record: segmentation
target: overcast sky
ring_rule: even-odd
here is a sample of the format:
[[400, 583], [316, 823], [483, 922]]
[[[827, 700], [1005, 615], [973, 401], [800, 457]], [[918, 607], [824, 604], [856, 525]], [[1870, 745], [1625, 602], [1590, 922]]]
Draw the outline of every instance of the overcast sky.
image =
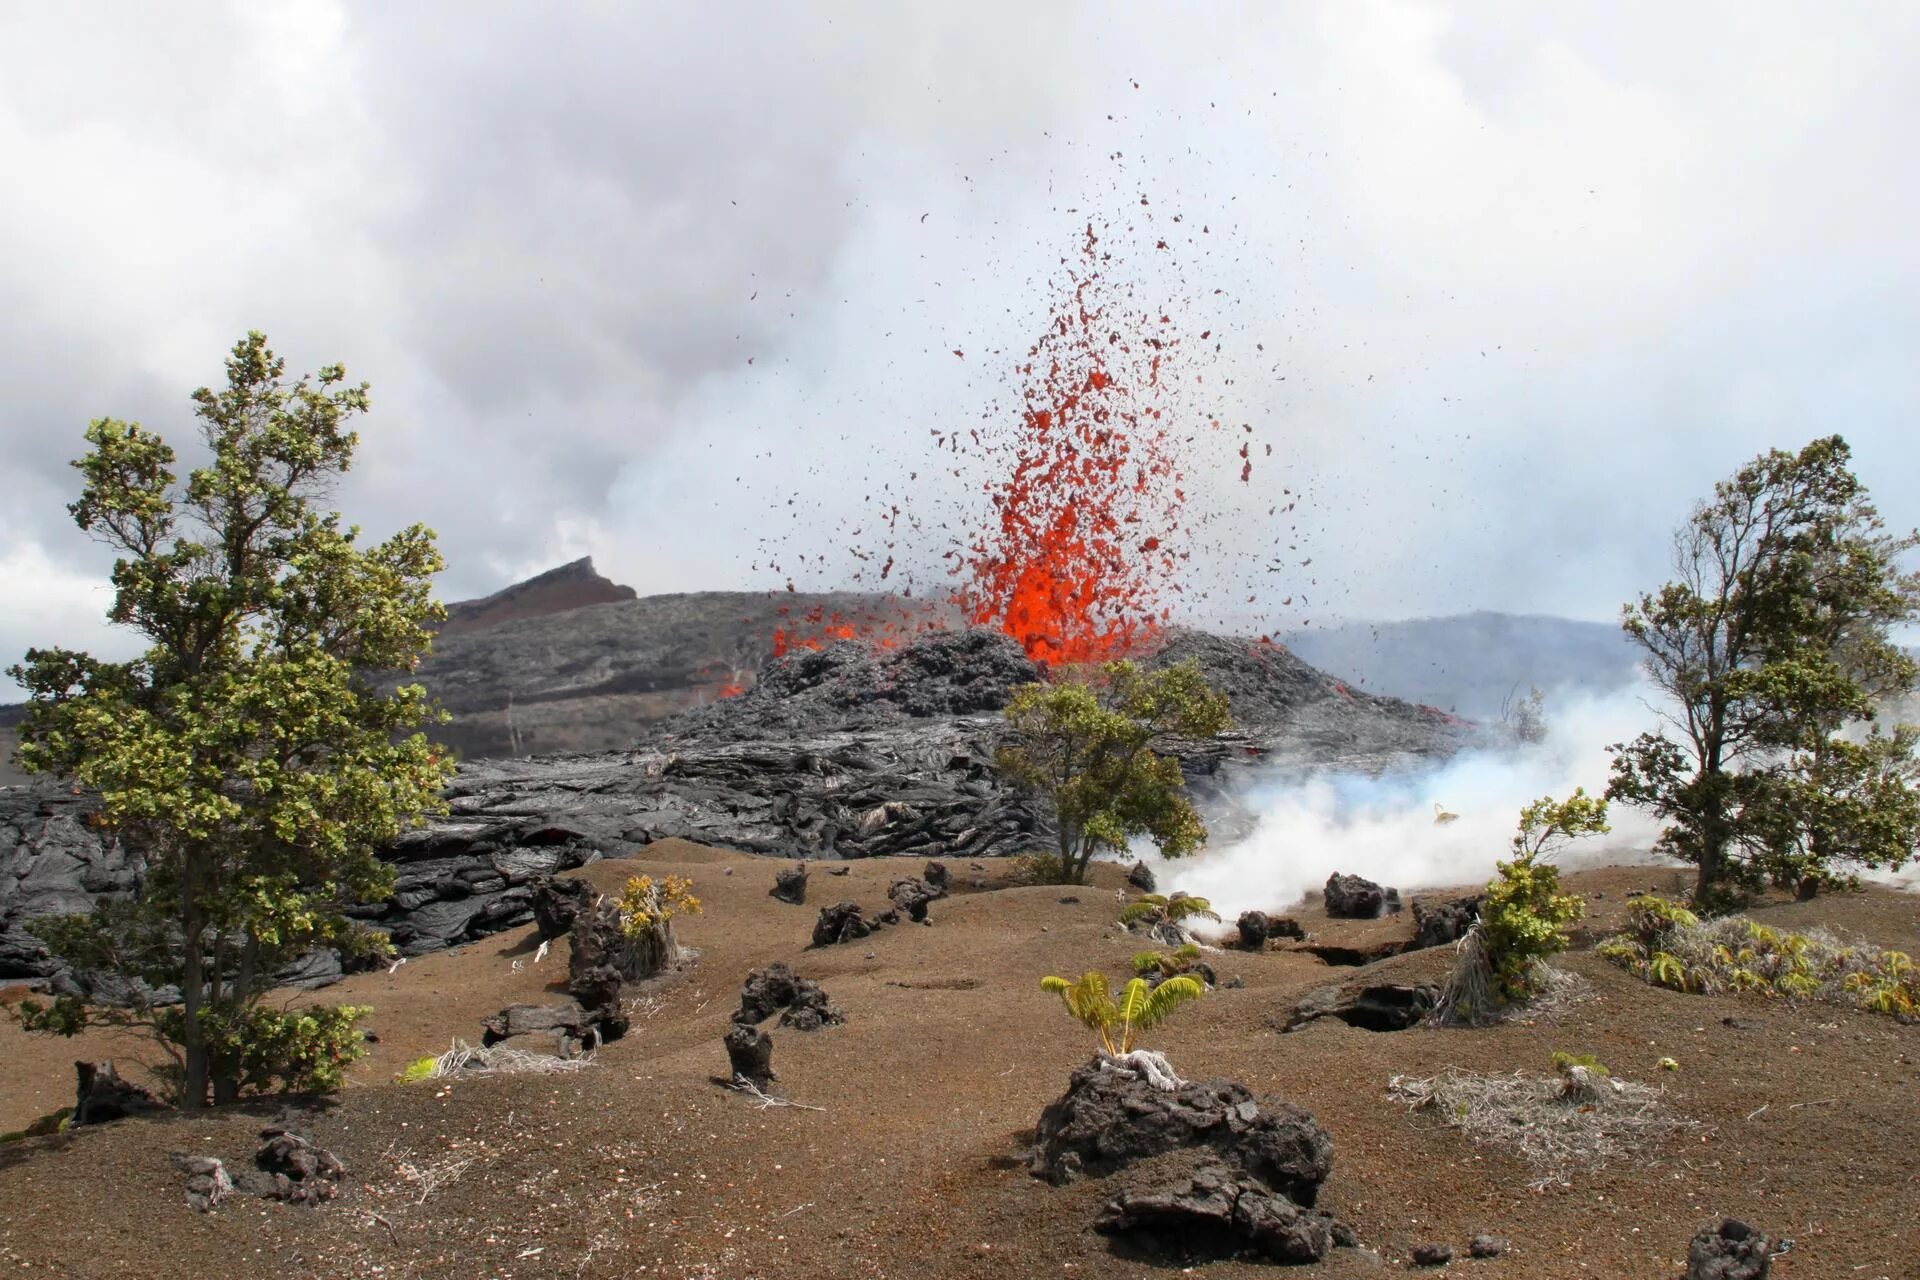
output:
[[[419, 518], [442, 535], [446, 598], [475, 596], [583, 553], [640, 592], [780, 586], [766, 558], [811, 556], [803, 587], [845, 578], [840, 531], [859, 525], [877, 487], [960, 520], [976, 494], [924, 464], [928, 432], [967, 427], [1008, 397], [1014, 359], [1046, 324], [1045, 292], [1090, 217], [1179, 240], [1157, 259], [1121, 235], [1116, 270], [1220, 328], [1206, 377], [1274, 453], [1245, 487], [1234, 463], [1195, 458], [1190, 504], [1220, 518], [1193, 572], [1225, 581], [1298, 546], [1243, 611], [1274, 627], [1493, 608], [1605, 619], [1664, 575], [1668, 531], [1713, 482], [1762, 449], [1841, 431], [1891, 523], [1919, 524], [1920, 252], [1920, 9], [1910, 5], [1260, 3], [1178, 11], [1159, 5], [289, 4], [228, 5], [9, 5], [0, 17], [0, 659], [40, 642], [114, 649], [100, 626], [105, 562], [65, 515], [85, 422], [109, 414], [190, 437], [189, 398], [245, 329], [264, 329], [295, 370], [339, 360], [374, 387], [358, 465], [338, 504], [376, 536]], [[1287, 527], [1263, 517], [1282, 486], [1306, 496]]]

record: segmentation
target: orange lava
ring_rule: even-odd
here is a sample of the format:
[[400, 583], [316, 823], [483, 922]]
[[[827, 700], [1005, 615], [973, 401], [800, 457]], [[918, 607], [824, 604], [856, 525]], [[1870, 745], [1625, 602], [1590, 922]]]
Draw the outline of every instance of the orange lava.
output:
[[1179, 349], [1166, 317], [1134, 314], [1106, 288], [1102, 271], [1109, 258], [1090, 224], [1044, 331], [1019, 367], [1022, 404], [1018, 425], [997, 449], [1006, 455], [1007, 474], [992, 486], [993, 523], [960, 560], [955, 601], [972, 624], [999, 628], [1019, 641], [1030, 657], [1050, 663], [1096, 662], [1122, 656], [1151, 642], [1166, 619], [1177, 560], [1168, 544], [1179, 541], [1180, 474], [1162, 400], [1161, 365]]

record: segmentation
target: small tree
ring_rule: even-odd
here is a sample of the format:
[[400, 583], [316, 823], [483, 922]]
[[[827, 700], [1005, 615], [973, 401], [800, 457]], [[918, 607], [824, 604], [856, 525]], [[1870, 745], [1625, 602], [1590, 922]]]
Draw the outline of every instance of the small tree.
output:
[[290, 384], [262, 334], [251, 333], [231, 350], [225, 390], [193, 393], [209, 460], [177, 486], [172, 448], [137, 424], [101, 418], [85, 432], [91, 450], [74, 464], [86, 482], [71, 511], [80, 528], [117, 550], [110, 621], [140, 633], [149, 644], [142, 657], [116, 664], [66, 650], [33, 650], [8, 672], [30, 692], [18, 756], [25, 768], [67, 776], [99, 793], [99, 823], [140, 852], [147, 868], [137, 900], [41, 925], [55, 953], [77, 965], [179, 986], [181, 1004], [165, 1008], [89, 1010], [70, 1000], [26, 1010], [31, 1026], [69, 1032], [100, 1018], [149, 1030], [174, 1058], [179, 1102], [188, 1109], [233, 1099], [245, 1088], [333, 1086], [358, 1045], [354, 1010], [273, 1011], [259, 1005], [278, 965], [312, 946], [383, 947], [344, 915], [345, 906], [390, 893], [393, 873], [373, 853], [434, 806], [453, 762], [415, 729], [436, 714], [417, 684], [381, 691], [375, 680], [414, 668], [443, 612], [430, 596], [430, 578], [443, 566], [431, 532], [417, 524], [370, 548], [311, 503], [348, 467], [358, 438], [344, 423], [368, 407], [366, 385], [350, 386], [338, 364]]
[[1577, 897], [1560, 893], [1558, 870], [1548, 860], [1575, 837], [1608, 832], [1605, 801], [1577, 789], [1563, 802], [1545, 796], [1523, 808], [1512, 844], [1513, 859], [1496, 863], [1498, 874], [1487, 886], [1476, 924], [1462, 941], [1460, 953], [1430, 1020], [1437, 1022], [1479, 1021], [1494, 1015], [1500, 1007], [1524, 1001], [1539, 991], [1546, 959], [1565, 950], [1570, 943], [1564, 928], [1584, 916], [1584, 903]]
[[1607, 796], [1650, 809], [1669, 822], [1658, 847], [1697, 866], [1696, 903], [1766, 883], [1814, 887], [1837, 865], [1901, 866], [1920, 840], [1920, 805], [1913, 786], [1912, 735], [1897, 734], [1860, 746], [1847, 732], [1872, 717], [1875, 697], [1895, 698], [1915, 687], [1920, 667], [1891, 641], [1890, 629], [1915, 616], [1916, 582], [1898, 563], [1920, 540], [1890, 536], [1849, 465], [1849, 447], [1835, 436], [1814, 441], [1796, 454], [1775, 449], [1746, 465], [1693, 512], [1674, 538], [1675, 580], [1625, 608], [1623, 626], [1645, 652], [1645, 670], [1670, 700], [1669, 729], [1617, 745]]
[[1164, 856], [1181, 857], [1199, 847], [1207, 838], [1204, 824], [1183, 791], [1184, 781], [1178, 761], [1158, 755], [1150, 746], [1157, 736], [1207, 737], [1225, 731], [1231, 724], [1226, 698], [1208, 686], [1196, 663], [1181, 663], [1148, 674], [1125, 661], [1106, 664], [1100, 685], [1074, 681], [1026, 685], [1016, 692], [1005, 713], [1016, 742], [998, 752], [998, 768], [1015, 782], [1046, 795], [1056, 817], [1059, 882], [1083, 884], [1089, 863], [1100, 850], [1124, 851], [1132, 836], [1149, 835]]
[[1548, 727], [1545, 715], [1545, 697], [1540, 689], [1531, 686], [1527, 695], [1520, 697], [1517, 684], [1503, 700], [1499, 716], [1499, 722], [1503, 736], [1513, 745], [1536, 745], [1545, 741], [1548, 735]]

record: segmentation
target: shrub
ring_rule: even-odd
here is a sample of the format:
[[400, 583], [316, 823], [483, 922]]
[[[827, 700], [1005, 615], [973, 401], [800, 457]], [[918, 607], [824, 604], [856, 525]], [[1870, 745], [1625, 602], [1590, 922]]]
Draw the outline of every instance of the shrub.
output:
[[623, 931], [630, 937], [636, 937], [669, 922], [674, 916], [701, 913], [703, 905], [691, 893], [691, 881], [686, 878], [670, 875], [658, 883], [646, 874], [630, 878], [624, 887], [619, 905]]
[[1659, 898], [1641, 897], [1630, 902], [1623, 930], [1598, 946], [1597, 953], [1652, 984], [1683, 992], [1757, 994], [1763, 997], [1830, 1001], [1905, 1020], [1920, 1018], [1920, 972], [1906, 953], [1849, 944], [1819, 929], [1800, 934], [1781, 932], [1742, 916], [1702, 921], [1683, 908]]
[[[239, 1096], [280, 1092], [330, 1094], [342, 1087], [346, 1067], [365, 1054], [365, 1040], [358, 1023], [373, 1010], [364, 1006], [310, 1006], [301, 1010], [280, 1010], [265, 1006], [225, 1003], [205, 1009], [201, 1015], [210, 1066], [222, 1077], [236, 1081]], [[178, 1028], [167, 1028], [167, 1020], [184, 1018], [184, 1012], [177, 1007], [158, 1012], [163, 1035], [178, 1036]], [[156, 1072], [177, 1093], [180, 1083], [178, 1068], [163, 1068]]]
[[1098, 971], [1087, 971], [1076, 982], [1052, 975], [1042, 979], [1042, 989], [1059, 994], [1071, 1015], [1098, 1034], [1101, 1047], [1109, 1055], [1122, 1056], [1133, 1051], [1138, 1034], [1157, 1026], [1174, 1008], [1205, 993], [1204, 985], [1197, 979], [1186, 975], [1168, 977], [1155, 987], [1139, 976], [1128, 981], [1117, 1000], [1112, 996], [1106, 976]]

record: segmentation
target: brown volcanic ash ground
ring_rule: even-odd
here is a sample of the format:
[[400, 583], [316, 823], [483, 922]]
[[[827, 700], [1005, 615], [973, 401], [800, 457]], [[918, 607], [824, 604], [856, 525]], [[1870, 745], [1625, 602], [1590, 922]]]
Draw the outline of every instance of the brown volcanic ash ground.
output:
[[[803, 950], [814, 912], [766, 896], [777, 862], [668, 841], [652, 847], [646, 870], [691, 875], [708, 909], [681, 930], [702, 955], [692, 972], [649, 995], [632, 1032], [582, 1074], [398, 1086], [386, 1082], [407, 1060], [478, 1032], [478, 1018], [513, 1000], [556, 1001], [564, 954], [534, 966], [526, 929], [343, 983], [336, 998], [372, 1004], [379, 1040], [338, 1103], [304, 1120], [351, 1168], [338, 1200], [314, 1210], [235, 1198], [205, 1218], [188, 1209], [166, 1153], [180, 1149], [244, 1160], [273, 1105], [196, 1120], [136, 1121], [0, 1148], [0, 1260], [11, 1274], [76, 1276], [821, 1277], [1163, 1276], [1170, 1270], [1117, 1257], [1085, 1226], [1112, 1187], [1099, 1178], [1056, 1189], [1032, 1180], [1020, 1165], [1021, 1137], [1090, 1051], [1089, 1036], [1037, 987], [1038, 974], [1121, 969], [1140, 940], [1114, 930], [1114, 868], [1085, 890], [1034, 887], [968, 892], [934, 905], [934, 927], [899, 926], [848, 946]], [[1153, 1039], [1189, 1077], [1226, 1076], [1307, 1106], [1335, 1138], [1335, 1166], [1321, 1200], [1391, 1260], [1429, 1239], [1461, 1246], [1479, 1230], [1512, 1237], [1510, 1256], [1461, 1269], [1530, 1279], [1676, 1276], [1695, 1225], [1729, 1212], [1796, 1241], [1774, 1272], [1785, 1280], [1920, 1276], [1912, 1152], [1920, 1145], [1920, 1030], [1849, 1009], [1652, 990], [1581, 949], [1564, 960], [1599, 996], [1546, 1025], [1379, 1034], [1329, 1021], [1283, 1036], [1270, 1025], [1308, 987], [1357, 975], [1294, 952], [1212, 957], [1247, 983], [1185, 1008]], [[1704, 1127], [1563, 1187], [1529, 1192], [1530, 1170], [1390, 1103], [1385, 1084], [1394, 1073], [1543, 1071], [1553, 1048], [1593, 1052], [1623, 1077], [1663, 1085], [1671, 1106]], [[812, 1035], [774, 1029], [781, 1091], [824, 1110], [764, 1109], [709, 1082], [726, 1067], [720, 1040], [746, 970], [779, 959], [822, 981], [850, 1022]], [[116, 1052], [101, 1041], [30, 1040], [0, 1021], [0, 1128], [70, 1100], [72, 1058]], [[1916, 941], [1913, 897], [1878, 890], [1760, 910], [1773, 926], [1831, 925], [1910, 950]], [[1604, 927], [1631, 888], [1673, 889], [1680, 873], [1638, 867], [1570, 874]], [[879, 858], [814, 882], [815, 897], [879, 901], [891, 879], [921, 866]], [[1359, 945], [1407, 935], [1407, 921], [1328, 922], [1311, 906], [1298, 913], [1326, 941]], [[460, 1178], [419, 1202], [397, 1165], [470, 1160]], [[1382, 961], [1367, 978], [1432, 977], [1450, 956], [1445, 948]], [[1340, 1250], [1315, 1276], [1382, 1275], [1363, 1254]], [[1270, 1267], [1215, 1262], [1192, 1273], [1226, 1279], [1283, 1274]], [[603, 862], [582, 874], [613, 889], [636, 865]]]

